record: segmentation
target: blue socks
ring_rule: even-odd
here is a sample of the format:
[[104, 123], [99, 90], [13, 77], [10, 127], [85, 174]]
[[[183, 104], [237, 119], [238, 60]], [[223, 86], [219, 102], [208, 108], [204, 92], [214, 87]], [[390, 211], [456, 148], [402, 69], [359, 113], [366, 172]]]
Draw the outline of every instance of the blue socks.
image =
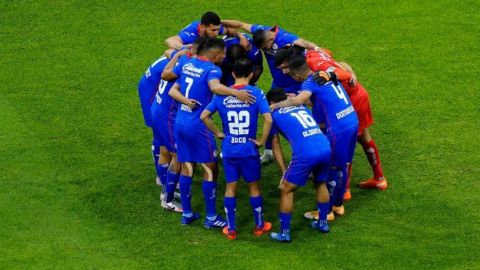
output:
[[291, 214], [292, 213], [287, 213], [279, 212], [279, 216], [281, 231], [282, 234], [289, 234], [290, 230]]
[[202, 188], [204, 196], [205, 203], [206, 209], [206, 215], [207, 219], [214, 221], [217, 215], [216, 210], [216, 190], [217, 184], [216, 182], [204, 180], [202, 183]]
[[177, 184], [179, 180], [179, 173], [176, 173], [168, 171], [167, 173], [166, 171], [166, 201], [167, 203], [172, 201], [174, 198], [174, 194]]
[[151, 151], [152, 149], [152, 155], [154, 163], [154, 166], [158, 177], [161, 178], [161, 173], [159, 170], [159, 165], [158, 160], [159, 162], [160, 148], [160, 143], [158, 140], [154, 139], [152, 142]]
[[224, 206], [226, 214], [227, 221], [229, 230], [232, 231], [232, 230], [236, 230], [236, 224], [235, 220], [236, 210], [236, 198], [234, 197], [225, 197], [224, 200]]
[[260, 196], [254, 197], [250, 197], [250, 203], [252, 207], [255, 223], [256, 226], [261, 228], [264, 224], [263, 215], [263, 198], [260, 194]]
[[346, 188], [346, 184], [348, 177], [347, 168], [345, 165], [343, 168], [339, 169], [336, 170], [334, 175], [336, 182], [336, 186], [333, 193], [333, 205], [338, 206], [344, 205], [343, 204], [343, 198]]
[[180, 188], [181, 201], [183, 212], [183, 216], [190, 217], [192, 216], [191, 198], [192, 198], [191, 188], [192, 184], [192, 177], [182, 175], [181, 174], [179, 178]]
[[323, 203], [317, 202], [317, 209], [319, 212], [319, 220], [322, 221], [327, 221], [327, 216], [329, 212], [329, 208], [330, 204], [329, 202]]

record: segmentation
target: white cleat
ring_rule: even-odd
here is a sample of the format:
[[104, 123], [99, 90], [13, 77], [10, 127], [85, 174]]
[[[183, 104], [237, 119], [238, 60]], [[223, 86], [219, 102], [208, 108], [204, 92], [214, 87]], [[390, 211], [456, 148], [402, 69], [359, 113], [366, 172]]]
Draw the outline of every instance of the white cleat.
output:
[[271, 150], [265, 150], [263, 154], [260, 158], [261, 164], [266, 164], [272, 162], [274, 159], [273, 151]]
[[183, 211], [179, 203], [174, 200], [173, 201], [168, 203], [162, 200], [161, 205], [162, 208], [168, 211], [170, 211], [178, 213], [182, 213]]

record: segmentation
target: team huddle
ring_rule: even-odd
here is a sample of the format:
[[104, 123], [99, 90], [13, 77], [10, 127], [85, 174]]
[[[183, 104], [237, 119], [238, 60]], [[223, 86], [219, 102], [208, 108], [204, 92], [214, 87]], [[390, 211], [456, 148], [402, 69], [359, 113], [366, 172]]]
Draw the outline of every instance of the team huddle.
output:
[[[145, 124], [153, 130], [152, 148], [158, 184], [163, 188], [160, 197], [162, 208], [182, 214], [181, 223], [187, 226], [202, 217], [192, 207], [192, 178], [197, 167], [201, 167], [203, 174], [202, 188], [205, 204], [204, 227], [218, 228], [231, 240], [236, 239], [236, 195], [238, 179], [242, 178], [247, 183], [255, 225], [253, 235], [260, 236], [272, 230], [272, 224], [263, 218], [263, 198], [260, 187], [261, 163], [275, 159], [283, 175], [279, 185], [280, 192], [279, 231], [269, 233], [272, 241], [291, 242], [290, 227], [295, 190], [312, 178], [316, 189], [316, 210], [304, 214], [311, 221], [311, 227], [324, 233], [330, 232], [329, 222], [346, 213], [343, 203], [351, 198], [349, 182], [352, 171], [352, 161], [357, 141], [361, 143], [375, 176], [358, 184], [360, 188], [385, 190], [388, 184], [383, 174], [377, 147], [368, 130], [373, 123], [368, 94], [358, 81], [351, 67], [346, 62], [337, 62], [330, 51], [280, 28], [246, 23], [234, 20], [222, 20], [214, 12], [206, 12], [201, 18], [166, 40], [169, 50], [149, 67], [141, 79], [138, 88]], [[224, 202], [226, 221], [216, 210], [218, 163], [219, 156], [222, 160], [226, 184]], [[272, 76], [271, 89], [265, 93], [255, 85], [263, 73], [263, 52]], [[292, 154], [290, 163], [286, 167], [280, 143], [280, 135], [290, 144]], [[257, 137], [257, 123], [260, 114], [263, 119], [261, 136]], [[212, 120], [213, 114], [218, 114], [223, 126], [218, 128]], [[217, 150], [215, 138], [221, 139], [221, 149]], [[259, 149], [265, 146], [264, 154], [260, 156]]]

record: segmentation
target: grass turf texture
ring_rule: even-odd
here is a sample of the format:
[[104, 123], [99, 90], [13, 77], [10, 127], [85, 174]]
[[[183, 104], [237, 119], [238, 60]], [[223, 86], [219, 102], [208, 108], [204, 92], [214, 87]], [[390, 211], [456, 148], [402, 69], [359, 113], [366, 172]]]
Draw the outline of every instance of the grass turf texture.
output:
[[[107, 1], [1, 1], [0, 6], [0, 84], [0, 177], [2, 185], [0, 193], [0, 269], [168, 268], [277, 268], [339, 268], [343, 269], [430, 268], [479, 268], [480, 214], [476, 206], [480, 205], [478, 135], [480, 124], [478, 84], [480, 5], [479, 1], [242, 1], [229, 3], [221, 1], [208, 4], [203, 1], [146, 1], [114, 3]], [[223, 18], [237, 18], [251, 23], [277, 24], [334, 52], [336, 58], [350, 62], [370, 94], [376, 121], [372, 133], [380, 149], [385, 172], [391, 186], [386, 192], [366, 191], [352, 188], [353, 200], [347, 204], [347, 216], [334, 221], [331, 234], [323, 235], [311, 230], [301, 214], [314, 206], [312, 189], [309, 185], [298, 192], [292, 226], [293, 243], [285, 245], [270, 242], [266, 237], [256, 238], [251, 235], [253, 223], [244, 184], [240, 186], [238, 213], [239, 233], [238, 241], [230, 242], [218, 231], [206, 231], [200, 222], [188, 227], [180, 226], [180, 216], [160, 210], [149, 149], [151, 134], [143, 125], [136, 87], [142, 73], [165, 49], [163, 41], [208, 10], [214, 10]], [[262, 170], [266, 220], [274, 221], [274, 229], [278, 229], [277, 213], [278, 193], [276, 187], [280, 175], [275, 166], [271, 165]], [[361, 148], [357, 147], [354, 169], [353, 184], [371, 176], [371, 172]], [[194, 209], [203, 210], [203, 203], [198, 178], [194, 190]], [[259, 83], [263, 89], [268, 89], [270, 78], [267, 70]], [[220, 175], [219, 195], [223, 192], [223, 176]], [[223, 195], [217, 202], [220, 210]]]

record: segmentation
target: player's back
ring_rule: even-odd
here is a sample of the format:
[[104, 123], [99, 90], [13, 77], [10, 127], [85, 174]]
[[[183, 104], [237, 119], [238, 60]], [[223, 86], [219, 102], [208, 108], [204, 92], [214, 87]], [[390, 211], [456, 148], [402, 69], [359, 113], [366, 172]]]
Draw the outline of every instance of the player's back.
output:
[[[155, 66], [155, 74], [160, 80], [158, 85], [158, 89], [155, 96], [155, 101], [152, 105], [152, 113], [156, 114], [157, 116], [164, 117], [174, 118], [176, 113], [177, 104], [168, 94], [169, 90], [173, 85], [175, 81], [166, 81], [161, 79], [161, 74], [165, 68], [166, 64], [164, 64]], [[177, 61], [176, 65], [178, 70], [181, 70], [181, 68], [191, 57], [187, 55], [181, 55]]]
[[[257, 132], [257, 122], [259, 113], [269, 113], [269, 108], [265, 96], [259, 88], [247, 85], [231, 86], [240, 91], [249, 90], [256, 98], [255, 102], [251, 104], [245, 103], [232, 96], [215, 96], [212, 103], [214, 103], [212, 107], [218, 111], [222, 121], [223, 130], [225, 137], [222, 143], [222, 153], [224, 157], [245, 157], [258, 155], [258, 151], [254, 143], [251, 142], [250, 139], [255, 139]], [[210, 106], [206, 110], [210, 110]]]
[[322, 132], [308, 109], [304, 106], [292, 106], [278, 109], [272, 112], [272, 116], [274, 127], [290, 142], [292, 149], [292, 153], [294, 157], [299, 156], [297, 157], [307, 158], [318, 153], [322, 153], [324, 148], [330, 148], [329, 142]]
[[183, 104], [179, 105], [177, 112], [176, 124], [187, 126], [203, 125], [203, 123], [200, 119], [200, 115], [203, 110], [211, 100], [213, 95], [209, 87], [208, 82], [213, 79], [220, 79], [221, 75], [221, 71], [219, 67], [216, 66], [205, 58], [198, 56], [198, 57], [189, 59], [181, 68], [180, 76], [177, 81], [180, 85], [180, 91], [187, 99], [194, 99], [198, 101], [197, 106], [193, 109]]
[[302, 90], [306, 90], [312, 92], [311, 100], [315, 111], [316, 121], [325, 123], [329, 137], [330, 135], [358, 126], [358, 119], [351, 102], [346, 92], [340, 84], [336, 84], [333, 82], [329, 82], [323, 85], [320, 85], [315, 82], [311, 74], [305, 81], [302, 86]]

